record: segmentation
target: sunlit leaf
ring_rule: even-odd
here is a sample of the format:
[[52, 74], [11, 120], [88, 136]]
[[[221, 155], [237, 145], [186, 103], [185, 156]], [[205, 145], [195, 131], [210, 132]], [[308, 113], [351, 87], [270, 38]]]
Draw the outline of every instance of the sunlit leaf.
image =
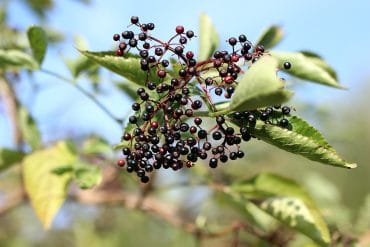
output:
[[327, 246], [330, 241], [330, 235], [326, 224], [322, 218], [320, 213], [308, 193], [298, 184], [294, 181], [277, 175], [266, 173], [262, 173], [246, 181], [236, 183], [230, 187], [229, 193], [235, 193], [255, 203], [259, 208], [285, 224], [301, 232], [322, 246]]
[[274, 25], [269, 27], [261, 34], [261, 35], [256, 43], [256, 47], [258, 45], [263, 45], [265, 49], [269, 49], [274, 47], [275, 46], [279, 43], [280, 43], [283, 38], [284, 34], [283, 29], [279, 26]]
[[[325, 61], [316, 56], [309, 55], [299, 52], [271, 52], [272, 56], [278, 59], [279, 63], [279, 68], [292, 75], [301, 79], [310, 81], [333, 87], [339, 88], [343, 88], [337, 80], [335, 72]], [[285, 70], [283, 66], [285, 62], [291, 62], [291, 69]]]
[[244, 111], [256, 109], [262, 107], [280, 104], [288, 100], [292, 96], [291, 92], [284, 90], [284, 82], [276, 75], [277, 61], [273, 58], [269, 56], [264, 56], [252, 65], [243, 76], [238, 85], [232, 98], [228, 108], [215, 114], [223, 114], [235, 111]]
[[47, 48], [48, 40], [46, 33], [41, 27], [37, 26], [33, 26], [28, 29], [27, 34], [29, 43], [32, 50], [33, 56], [38, 63], [40, 65], [41, 65], [44, 59]]
[[16, 164], [22, 160], [24, 156], [24, 153], [15, 150], [4, 148], [0, 148], [0, 172], [15, 164]]
[[124, 77], [133, 82], [140, 85], [145, 85], [147, 81], [147, 76], [149, 80], [156, 82], [160, 82], [160, 78], [156, 74], [155, 69], [152, 69], [149, 74], [141, 70], [140, 61], [140, 57], [131, 54], [127, 54], [123, 57], [116, 56], [113, 52], [101, 52], [79, 51], [84, 55], [95, 62], [113, 72]]
[[25, 188], [34, 209], [39, 219], [43, 223], [44, 228], [48, 229], [57, 213], [65, 200], [67, 195], [67, 186], [72, 177], [72, 173], [66, 173], [62, 175], [57, 175], [53, 173], [53, 169], [75, 163], [77, 158], [76, 153], [73, 152], [66, 142], [59, 142], [56, 145], [46, 149], [36, 151], [24, 158], [23, 163], [23, 175]]
[[102, 138], [96, 136], [92, 136], [84, 140], [81, 152], [87, 155], [94, 154], [110, 154], [112, 153], [112, 149], [110, 145], [107, 142], [107, 141]]
[[290, 122], [292, 126], [291, 130], [286, 129], [259, 121], [258, 120], [255, 128], [252, 128], [252, 134], [258, 138], [266, 142], [292, 153], [301, 155], [311, 160], [320, 162], [324, 164], [346, 168], [354, 168], [358, 165], [354, 163], [349, 163], [341, 158], [331, 146], [327, 142], [318, 131], [303, 120], [296, 117], [292, 117]]
[[19, 123], [22, 134], [22, 136], [26, 143], [33, 149], [37, 149], [41, 147], [41, 134], [34, 120], [30, 114], [29, 113], [27, 109], [21, 106], [18, 110]]
[[216, 30], [212, 23], [211, 19], [204, 13], [203, 12], [200, 16], [199, 21], [199, 51], [198, 60], [201, 61], [205, 60], [211, 57], [213, 53], [217, 48], [219, 45], [219, 38]]
[[9, 69], [25, 69], [34, 70], [38, 69], [38, 64], [36, 60], [32, 57], [26, 53], [23, 52], [19, 50], [6, 50], [0, 49], [0, 68]]

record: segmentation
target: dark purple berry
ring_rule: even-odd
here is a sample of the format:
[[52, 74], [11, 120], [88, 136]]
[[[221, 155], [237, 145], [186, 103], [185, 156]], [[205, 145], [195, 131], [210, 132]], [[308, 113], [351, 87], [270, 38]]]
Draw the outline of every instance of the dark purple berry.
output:
[[283, 68], [287, 70], [291, 68], [291, 63], [289, 62], [284, 62], [283, 66], [285, 67]]
[[114, 42], [115, 41], [119, 41], [120, 39], [120, 35], [118, 34], [114, 34], [113, 37]]
[[140, 21], [139, 20], [138, 16], [132, 16], [131, 18], [131, 22], [132, 24], [136, 24]]

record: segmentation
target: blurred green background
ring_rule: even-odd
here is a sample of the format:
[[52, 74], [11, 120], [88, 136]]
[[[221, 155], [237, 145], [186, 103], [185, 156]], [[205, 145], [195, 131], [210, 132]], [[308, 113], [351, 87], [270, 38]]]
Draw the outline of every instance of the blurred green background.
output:
[[[317, 51], [336, 69], [341, 81], [349, 90], [337, 90], [299, 81], [294, 84], [296, 95], [288, 104], [294, 107], [297, 115], [304, 117], [323, 134], [345, 159], [358, 163], [358, 168], [350, 170], [325, 166], [285, 152], [261, 142], [254, 141], [245, 145], [246, 158], [211, 171], [201, 166], [178, 173], [162, 173], [158, 175], [155, 189], [151, 196], [162, 205], [168, 205], [168, 213], [175, 206], [178, 210], [178, 216], [189, 221], [215, 229], [220, 229], [242, 216], [200, 183], [208, 176], [215, 181], [229, 182], [248, 178], [262, 171], [275, 172], [297, 180], [310, 192], [333, 231], [339, 231], [359, 238], [370, 246], [370, 200], [370, 154], [370, 113], [369, 109], [370, 77], [368, 66], [370, 59], [368, 27], [370, 4], [361, 0], [339, 4], [335, 1], [283, 1], [278, 3], [274, 1], [236, 1], [230, 2], [200, 1], [154, 1], [150, 3], [122, 1], [44, 1], [21, 0], [9, 1], [1, 0], [0, 7], [7, 16], [2, 23], [23, 33], [30, 24], [41, 24], [63, 34], [64, 39], [53, 46], [47, 54], [45, 66], [62, 74], [69, 74], [62, 59], [78, 56], [74, 46], [74, 41], [78, 35], [88, 41], [91, 50], [112, 50], [111, 34], [126, 28], [130, 15], [136, 15], [157, 25], [157, 37], [166, 37], [178, 23], [197, 30], [199, 13], [205, 12], [211, 17], [220, 35], [222, 47], [229, 36], [244, 33], [253, 41], [266, 26], [273, 24], [282, 24], [287, 36], [277, 49], [292, 51], [303, 49]], [[51, 230], [45, 232], [28, 203], [0, 212], [0, 246], [229, 246], [231, 235], [200, 240], [196, 236], [173, 226], [154, 214], [124, 206], [122, 202], [114, 202], [101, 205], [78, 202], [71, 197], [64, 205], [55, 220]], [[29, 76], [24, 73], [16, 81], [15, 87], [18, 97], [30, 110], [41, 130], [44, 142], [48, 143], [65, 138], [79, 142], [92, 134], [103, 137], [111, 144], [117, 143], [121, 135], [121, 126], [118, 126], [91, 103], [72, 88], [46, 76], [37, 74]], [[93, 93], [118, 116], [124, 117], [131, 99], [113, 87], [111, 81], [116, 79], [103, 70], [98, 84], [92, 84], [91, 77], [86, 76], [81, 79], [81, 84]], [[18, 167], [14, 167], [0, 174], [0, 206], [11, 198], [20, 182]], [[118, 175], [112, 183], [115, 189], [137, 195], [142, 193], [137, 182], [125, 173]], [[0, 146], [13, 147], [11, 125], [4, 108], [0, 105]], [[307, 239], [299, 234], [291, 246], [315, 246]], [[115, 155], [111, 155], [105, 165], [112, 173]], [[241, 233], [241, 247], [244, 239], [254, 239], [249, 234]], [[2, 27], [0, 34], [2, 41], [7, 34]], [[196, 49], [197, 43], [191, 44]]]

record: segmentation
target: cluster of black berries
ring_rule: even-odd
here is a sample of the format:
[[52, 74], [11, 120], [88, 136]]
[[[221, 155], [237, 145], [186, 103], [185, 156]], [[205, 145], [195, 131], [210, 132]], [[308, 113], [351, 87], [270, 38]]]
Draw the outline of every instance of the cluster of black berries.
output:
[[[160, 168], [178, 170], [184, 167], [191, 167], [199, 160], [208, 160], [210, 168], [216, 168], [218, 164], [244, 157], [244, 153], [240, 148], [241, 141], [248, 141], [253, 137], [251, 133], [257, 119], [286, 128], [290, 126], [287, 116], [290, 112], [290, 108], [277, 106], [245, 112], [236, 112], [229, 115], [221, 115], [216, 117], [211, 128], [202, 127], [205, 105], [215, 111], [215, 105], [212, 100], [213, 94], [230, 98], [235, 91], [238, 75], [243, 71], [242, 67], [258, 60], [264, 53], [263, 45], [254, 47], [244, 34], [236, 38], [231, 38], [227, 41], [231, 47], [231, 52], [225, 51], [216, 51], [211, 59], [197, 62], [192, 51], [185, 51], [185, 46], [191, 38], [195, 37], [194, 32], [190, 30], [186, 31], [183, 26], [177, 26], [174, 34], [166, 43], [152, 36], [150, 32], [156, 26], [152, 23], [142, 24], [137, 16], [133, 16], [130, 22], [140, 30], [137, 34], [132, 31], [123, 31], [122, 35], [114, 34], [113, 39], [120, 42], [116, 54], [122, 56], [132, 50], [136, 51], [140, 57], [141, 69], [147, 73], [146, 88], [142, 87], [137, 90], [137, 101], [132, 104], [133, 115], [128, 118], [129, 123], [121, 140], [126, 144], [122, 151], [126, 158], [118, 161], [118, 167], [126, 166], [128, 172], [135, 172], [144, 184], [149, 181], [149, 173]], [[242, 128], [238, 129], [231, 127], [231, 122], [236, 122]], [[291, 65], [287, 62], [283, 66], [288, 70]]]

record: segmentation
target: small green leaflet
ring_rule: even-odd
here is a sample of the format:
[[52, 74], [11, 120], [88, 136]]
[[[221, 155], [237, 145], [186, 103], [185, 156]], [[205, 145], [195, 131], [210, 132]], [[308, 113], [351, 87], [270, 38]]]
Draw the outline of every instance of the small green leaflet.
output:
[[[79, 51], [88, 58], [94, 61], [100, 65], [113, 72], [124, 77], [133, 82], [139, 85], [145, 85], [147, 81], [148, 73], [141, 70], [140, 61], [140, 57], [135, 55], [130, 54], [126, 54], [126, 55], [122, 57], [116, 56], [114, 52], [101, 52]], [[148, 79], [154, 82], [159, 82], [160, 78], [156, 74], [155, 69], [152, 69], [149, 73], [149, 77]]]
[[37, 61], [31, 56], [26, 53], [19, 50], [6, 50], [0, 49], [0, 68], [9, 69], [24, 69], [35, 70], [39, 68]]
[[212, 23], [211, 19], [204, 13], [202, 13], [199, 18], [199, 27], [200, 25], [199, 32], [199, 52], [198, 59], [199, 61], [203, 61], [209, 59], [212, 55], [219, 45], [219, 38], [216, 30]]
[[262, 173], [249, 180], [235, 183], [225, 192], [238, 195], [252, 202], [262, 210], [269, 214], [283, 223], [301, 232], [312, 239], [321, 246], [327, 246], [330, 241], [330, 236], [329, 231], [321, 215], [310, 196], [308, 194], [301, 186], [294, 181], [274, 174], [266, 173]]
[[41, 27], [36, 26], [32, 26], [28, 29], [27, 34], [29, 43], [32, 50], [33, 56], [38, 63], [40, 65], [41, 65], [44, 59], [47, 48], [48, 40], [46, 33]]
[[331, 146], [327, 142], [318, 131], [303, 120], [296, 117], [292, 117], [290, 123], [292, 126], [292, 130], [284, 129], [280, 127], [265, 123], [261, 121], [257, 121], [255, 128], [251, 128], [252, 134], [258, 138], [266, 142], [292, 153], [301, 155], [311, 160], [320, 162], [324, 164], [346, 168], [354, 168], [358, 166], [354, 163], [349, 163], [341, 158]]
[[18, 113], [19, 123], [23, 138], [25, 141], [33, 150], [41, 147], [41, 134], [34, 120], [26, 108], [20, 106], [18, 110]]
[[15, 164], [16, 164], [22, 160], [25, 154], [16, 150], [14, 150], [6, 148], [0, 148], [0, 172]]
[[280, 43], [283, 38], [284, 34], [283, 29], [279, 26], [274, 25], [269, 27], [261, 34], [261, 35], [256, 43], [255, 42], [256, 46], [261, 45], [263, 45], [265, 49], [270, 49], [277, 45], [279, 43]]
[[[333, 69], [324, 61], [320, 57], [311, 55], [313, 53], [291, 52], [271, 52], [272, 56], [278, 59], [279, 63], [279, 68], [292, 75], [301, 79], [310, 81], [337, 88], [344, 88], [338, 83], [336, 75]], [[290, 62], [292, 65], [289, 70], [284, 70], [283, 65], [286, 62]]]
[[284, 90], [284, 84], [282, 80], [278, 78], [276, 73], [278, 65], [276, 59], [270, 56], [263, 56], [248, 69], [239, 82], [234, 94], [231, 99], [230, 107], [214, 114], [225, 114], [235, 111], [246, 111], [268, 106], [280, 104], [288, 100], [292, 95], [291, 91]]

